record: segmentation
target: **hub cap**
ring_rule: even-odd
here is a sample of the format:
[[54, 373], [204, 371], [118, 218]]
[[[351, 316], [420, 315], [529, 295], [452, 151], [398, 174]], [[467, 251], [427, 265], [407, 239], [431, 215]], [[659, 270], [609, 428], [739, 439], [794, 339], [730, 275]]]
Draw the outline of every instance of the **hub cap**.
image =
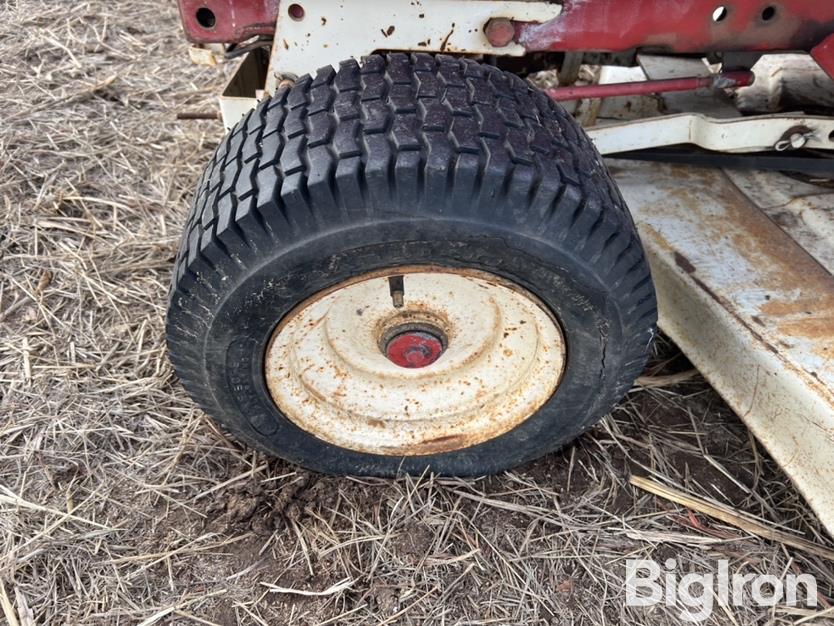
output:
[[300, 428], [334, 445], [362, 452], [392, 455], [420, 455], [446, 452], [478, 444], [505, 433], [531, 416], [556, 390], [565, 365], [565, 344], [557, 323], [532, 294], [496, 276], [475, 271], [440, 268], [401, 268], [348, 281], [303, 302], [279, 324], [267, 348], [265, 372], [268, 389], [278, 408]]
[[436, 334], [426, 331], [410, 331], [406, 330], [397, 334], [387, 343], [385, 352], [388, 359], [399, 366], [409, 368], [418, 368], [425, 367], [435, 362], [443, 350], [442, 340]]

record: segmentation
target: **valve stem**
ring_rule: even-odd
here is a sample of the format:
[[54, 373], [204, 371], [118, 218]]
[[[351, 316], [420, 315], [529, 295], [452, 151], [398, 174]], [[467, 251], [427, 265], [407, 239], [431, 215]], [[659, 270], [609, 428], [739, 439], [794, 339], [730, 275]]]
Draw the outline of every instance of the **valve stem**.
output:
[[402, 308], [404, 305], [404, 278], [402, 274], [388, 277], [390, 295], [392, 299], [392, 303], [395, 308]]

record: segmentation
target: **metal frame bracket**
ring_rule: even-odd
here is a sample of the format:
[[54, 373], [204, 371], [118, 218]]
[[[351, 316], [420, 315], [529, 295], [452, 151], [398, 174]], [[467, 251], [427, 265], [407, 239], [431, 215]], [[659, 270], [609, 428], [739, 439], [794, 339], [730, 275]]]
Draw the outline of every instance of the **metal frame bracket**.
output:
[[[273, 93], [281, 78], [294, 78], [345, 59], [363, 57], [377, 50], [443, 52], [459, 54], [493, 54], [521, 56], [527, 52], [522, 45], [513, 42], [501, 47], [492, 46], [487, 37], [486, 27], [489, 20], [502, 19], [526, 22], [541, 22], [557, 17], [561, 11], [561, 5], [547, 2], [516, 0], [435, 0], [423, 3], [410, 0], [387, 0], [383, 2], [332, 2], [328, 0], [305, 0], [304, 4], [281, 3], [276, 24], [276, 31], [266, 88], [267, 93]], [[301, 7], [301, 13], [292, 8]]]
[[685, 113], [636, 120], [593, 127], [586, 130], [601, 154], [607, 155], [630, 151], [682, 144], [692, 144], [708, 150], [737, 153], [804, 148], [834, 150], [834, 118], [822, 116], [810, 116], [798, 114], [778, 114], [725, 119], [717, 119], [700, 114]]

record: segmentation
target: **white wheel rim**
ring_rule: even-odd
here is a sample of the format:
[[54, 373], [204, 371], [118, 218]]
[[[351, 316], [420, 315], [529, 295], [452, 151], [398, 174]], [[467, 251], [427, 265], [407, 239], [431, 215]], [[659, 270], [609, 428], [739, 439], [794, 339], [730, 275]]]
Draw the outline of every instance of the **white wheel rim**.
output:
[[[265, 365], [266, 384], [275, 404], [298, 427], [333, 445], [365, 453], [409, 456], [441, 453], [469, 447], [504, 434], [529, 418], [550, 398], [560, 381], [565, 365], [565, 343], [557, 321], [531, 293], [497, 276], [472, 270], [414, 267], [373, 273], [345, 282], [312, 297], [290, 312], [274, 332], [267, 349]], [[398, 329], [414, 326], [440, 330], [447, 345], [438, 359], [423, 367], [408, 369], [389, 360], [381, 343]], [[404, 296], [401, 308], [394, 307], [389, 276], [403, 276]]]

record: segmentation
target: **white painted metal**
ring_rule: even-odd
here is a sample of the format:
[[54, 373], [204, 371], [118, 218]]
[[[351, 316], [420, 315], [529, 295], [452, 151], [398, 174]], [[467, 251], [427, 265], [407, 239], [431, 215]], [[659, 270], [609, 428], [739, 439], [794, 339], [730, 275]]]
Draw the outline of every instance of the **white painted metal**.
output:
[[762, 56], [753, 67], [756, 79], [753, 85], [737, 89], [735, 101], [738, 110], [748, 114], [772, 113], [787, 110], [834, 108], [834, 78], [830, 77], [809, 54], [770, 54]]
[[[834, 351], [834, 281], [831, 258], [834, 253], [834, 231], [819, 226], [820, 221], [831, 221], [830, 207], [834, 205], [834, 190], [771, 172], [737, 171], [612, 161], [613, 172], [634, 216], [651, 264], [657, 294], [661, 326], [731, 406], [797, 486], [830, 533], [834, 535]], [[672, 94], [662, 96], [665, 105], [727, 117], [740, 115], [719, 102], [713, 114], [696, 92], [669, 99]], [[669, 78], [669, 68], [661, 61], [642, 64], [650, 79]]]
[[[607, 154], [680, 144], [693, 144], [706, 149], [725, 152], [749, 152], [798, 147], [834, 150], [834, 139], [830, 136], [834, 128], [834, 118], [799, 114], [779, 114], [742, 117], [728, 99], [710, 90], [662, 94], [662, 100], [667, 111], [684, 113], [634, 119], [632, 111], [649, 108], [645, 104], [657, 102], [657, 98], [630, 98], [627, 114], [632, 117], [629, 121], [596, 126], [587, 130], [601, 154]], [[640, 54], [638, 58], [645, 77], [655, 80], [693, 76], [709, 76], [710, 70], [703, 60]], [[604, 67], [600, 75], [600, 83], [613, 82], [628, 82], [637, 79], [633, 68]], [[811, 134], [793, 133], [802, 146], [791, 146], [784, 134], [798, 126], [810, 128]], [[600, 112], [600, 118], [621, 117], [611, 112], [617, 101], [626, 102], [624, 98], [613, 98]]]
[[[548, 2], [517, 0], [433, 0], [427, 3], [416, 0], [386, 0], [382, 2], [359, 2], [323, 0], [305, 0], [297, 3], [281, 2], [266, 91], [272, 93], [281, 78], [299, 76], [350, 58], [358, 59], [377, 50], [416, 51], [520, 56], [526, 53], [521, 45], [513, 43], [501, 48], [494, 48], [485, 37], [484, 27], [491, 18], [506, 18], [522, 21], [543, 22], [559, 16], [562, 5]], [[303, 8], [304, 17], [298, 21], [289, 12], [294, 4]]]
[[188, 51], [191, 62], [195, 64], [210, 67], [215, 67], [219, 64], [224, 62], [224, 46], [221, 44], [196, 44], [189, 47]]
[[773, 222], [719, 170], [619, 161], [612, 161], [613, 173], [638, 225], [650, 262], [658, 296], [660, 325], [731, 406], [798, 487], [829, 532], [834, 533], [834, 387], [834, 277]]
[[226, 130], [230, 130], [238, 122], [251, 110], [257, 106], [258, 99], [251, 97], [244, 97], [224, 94], [218, 98], [222, 121]]
[[[601, 99], [597, 117], [593, 124], [607, 124], [660, 115], [663, 110], [659, 99], [637, 95], [631, 96], [620, 96]], [[639, 67], [602, 66], [599, 71], [599, 84], [645, 81], [646, 76], [643, 70]], [[562, 104], [569, 105], [576, 101], [568, 101]]]
[[587, 132], [602, 155], [613, 154], [620, 152], [681, 144], [691, 144], [710, 150], [740, 153], [773, 150], [788, 130], [801, 126], [809, 129], [804, 147], [825, 150], [834, 150], [834, 118], [796, 114], [781, 114], [729, 119], [714, 119], [703, 115], [687, 113], [642, 119], [590, 128]]
[[[528, 418], [551, 396], [558, 384], [565, 364], [565, 345], [557, 323], [531, 294], [495, 276], [479, 272], [437, 268], [401, 268], [387, 273], [404, 275], [404, 307], [394, 308], [386, 274], [357, 279], [302, 304], [276, 331], [267, 350], [265, 378], [272, 397], [288, 418], [305, 430], [335, 445], [368, 453], [406, 455], [437, 453], [468, 447], [503, 434]], [[440, 328], [448, 338], [448, 346], [437, 361], [420, 369], [406, 369], [388, 361], [379, 344], [386, 330], [404, 323], [424, 323]]]
[[225, 86], [219, 98], [219, 104], [224, 127], [229, 130], [246, 115], [249, 111], [257, 106], [257, 102], [263, 97], [263, 87], [266, 75], [257, 53], [248, 53]]

